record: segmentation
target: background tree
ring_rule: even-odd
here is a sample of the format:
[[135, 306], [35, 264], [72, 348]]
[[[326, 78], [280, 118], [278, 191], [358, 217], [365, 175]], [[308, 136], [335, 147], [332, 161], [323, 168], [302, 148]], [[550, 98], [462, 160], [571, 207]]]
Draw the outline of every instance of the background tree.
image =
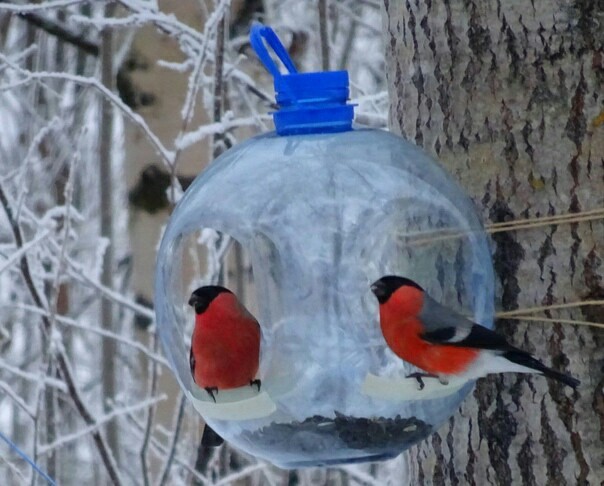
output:
[[[402, 2], [385, 0], [384, 24], [391, 127], [439, 158], [481, 208], [486, 221], [496, 223], [577, 212], [574, 222], [493, 234], [493, 258], [499, 286], [498, 303], [503, 311], [604, 298], [603, 272], [604, 226], [602, 219], [582, 221], [582, 213], [604, 207], [604, 30], [604, 3], [596, 1], [533, 2], [528, 0], [501, 2], [477, 1], [453, 2], [442, 0]], [[496, 327], [518, 345], [537, 354], [555, 367], [579, 378], [583, 385], [575, 391], [537, 376], [507, 375], [482, 379], [456, 415], [440, 431], [405, 455], [411, 484], [598, 484], [604, 476], [604, 413], [603, 384], [604, 332], [600, 329], [563, 323], [559, 319], [604, 321], [604, 306], [583, 306], [545, 313], [554, 322], [542, 323], [499, 320]]]

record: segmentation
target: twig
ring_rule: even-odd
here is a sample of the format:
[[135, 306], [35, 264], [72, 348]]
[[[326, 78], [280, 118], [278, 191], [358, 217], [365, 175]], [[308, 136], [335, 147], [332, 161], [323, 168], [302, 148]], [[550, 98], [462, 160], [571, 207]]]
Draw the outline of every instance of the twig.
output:
[[[46, 441], [51, 442], [55, 440], [57, 435], [56, 410], [56, 394], [54, 389], [50, 387], [43, 387], [45, 416], [46, 436]], [[52, 477], [57, 477], [58, 463], [57, 455], [53, 450], [47, 458], [47, 462], [46, 466], [48, 474]], [[52, 376], [56, 374], [56, 369], [52, 353], [48, 353], [47, 366], [47, 375]], [[39, 448], [36, 446], [35, 457], [37, 461], [40, 454]]]
[[[61, 346], [52, 346], [55, 350], [58, 368], [67, 386], [68, 392], [76, 409], [86, 424], [91, 425], [97, 424], [95, 419], [83, 401], [75, 381], [66, 356]], [[115, 462], [108, 449], [103, 435], [97, 430], [93, 430], [91, 434], [109, 476], [115, 485], [123, 485]], [[17, 248], [23, 247], [23, 240], [18, 222], [14, 218], [12, 208], [1, 183], [0, 185], [0, 203], [3, 207], [12, 230]], [[20, 267], [22, 275], [34, 303], [38, 307], [42, 309], [46, 308], [33, 281], [26, 254], [21, 257]], [[49, 317], [44, 315], [41, 317], [47, 337], [51, 336], [51, 323]]]
[[349, 16], [352, 19], [356, 20], [359, 25], [367, 29], [374, 34], [382, 35], [381, 34], [380, 30], [373, 25], [369, 23], [364, 20], [352, 10], [342, 2], [335, 2], [335, 6], [345, 14]]
[[222, 486], [228, 484], [233, 484], [238, 480], [247, 476], [267, 466], [263, 463], [257, 463], [249, 466], [241, 470], [228, 475], [222, 478], [212, 486]]
[[[344, 44], [341, 57], [339, 62], [338, 69], [345, 70], [348, 65], [349, 59], [352, 52], [352, 48], [356, 37], [358, 22], [356, 17], [350, 17], [350, 25]], [[354, 13], [358, 15], [358, 9], [360, 5], [357, 3], [355, 3], [352, 8], [355, 9]]]
[[[174, 144], [176, 148], [171, 169], [174, 172], [183, 149], [180, 146], [181, 139], [187, 135], [188, 128], [193, 116], [197, 96], [200, 86], [200, 79], [203, 72], [203, 66], [208, 56], [208, 40], [224, 16], [227, 8], [230, 4], [230, 0], [220, 0], [211, 16], [207, 20], [204, 26], [203, 40], [200, 44], [198, 53], [194, 63], [194, 67], [189, 79], [189, 88], [181, 111], [182, 123], [180, 131], [176, 138]], [[172, 179], [175, 180], [174, 174]]]
[[19, 15], [22, 19], [56, 37], [62, 41], [70, 44], [80, 49], [84, 52], [93, 56], [99, 56], [99, 46], [85, 38], [70, 31], [66, 28], [36, 13], [20, 13]]
[[[201, 485], [208, 486], [211, 484], [207, 478], [194, 469], [184, 460], [177, 455], [174, 458], [174, 463], [181, 467], [193, 476], [193, 478], [199, 481]], [[150, 441], [151, 448], [157, 453], [164, 455], [168, 454], [168, 447], [155, 437], [151, 436]], [[133, 414], [128, 414], [127, 418], [139, 432], [143, 432], [144, 426], [136, 420]]]
[[163, 486], [167, 483], [170, 471], [176, 452], [176, 450], [180, 437], [186, 402], [186, 396], [181, 393], [180, 402], [175, 422], [174, 431], [170, 445], [169, 453], [158, 485]]
[[106, 423], [111, 421], [115, 418], [124, 415], [130, 414], [142, 409], [154, 406], [158, 403], [167, 399], [167, 395], [163, 394], [159, 396], [154, 396], [138, 403], [132, 405], [114, 409], [97, 419], [95, 424], [89, 426], [83, 429], [59, 438], [56, 441], [40, 446], [39, 451], [40, 455], [46, 454], [52, 451], [84, 436], [91, 432], [91, 431], [99, 428]]
[[[155, 413], [155, 406], [148, 408], [146, 423], [143, 436], [143, 441], [140, 452], [141, 466], [142, 467], [143, 483], [146, 486], [150, 486], [150, 482], [147, 467], [147, 454]], [[158, 368], [157, 363], [153, 362], [150, 366], [151, 376], [151, 380], [149, 390], [149, 395], [153, 396], [157, 393], [158, 379]], [[152, 334], [153, 344], [153, 348], [154, 352], [157, 352], [158, 344], [158, 338], [156, 333]]]
[[35, 412], [29, 408], [26, 402], [20, 397], [18, 393], [14, 391], [12, 387], [7, 383], [0, 380], [0, 389], [4, 391], [4, 393], [14, 401], [30, 418], [35, 419]]
[[52, 378], [43, 374], [38, 374], [25, 371], [17, 367], [12, 366], [4, 361], [0, 360], [0, 369], [3, 369], [25, 380], [37, 383], [41, 382], [45, 385], [55, 388], [63, 392], [67, 391], [65, 384], [61, 381], [57, 379]]
[[[14, 217], [12, 208], [9, 203], [1, 183], [0, 184], [0, 201], [6, 214], [14, 236], [16, 245], [19, 251], [24, 245], [24, 243], [19, 225]], [[22, 275], [30, 292], [36, 306], [44, 309], [45, 307], [36, 288], [32, 277], [27, 259], [27, 255], [23, 253], [20, 259], [20, 267]]]
[[32, 248], [47, 238], [51, 232], [49, 230], [45, 230], [39, 234], [34, 238], [25, 244], [17, 251], [11, 254], [9, 258], [0, 266], [0, 274], [1, 274], [18, 260], [20, 261], [23, 256]]
[[[221, 121], [224, 99], [224, 91], [223, 74], [224, 58], [225, 36], [225, 15], [224, 12], [217, 26], [216, 39], [214, 71], [213, 116], [214, 123], [218, 123]], [[220, 134], [216, 133], [213, 138], [212, 149], [212, 155], [215, 160], [222, 152], [224, 148], [219, 145], [222, 139]]]
[[262, 115], [246, 117], [232, 119], [228, 116], [230, 112], [227, 112], [221, 121], [214, 123], [210, 123], [204, 124], [197, 128], [184, 134], [175, 144], [176, 149], [183, 150], [209, 136], [214, 136], [221, 135], [221, 139], [225, 133], [236, 128], [258, 126], [258, 119], [263, 120], [269, 120], [271, 115]]
[[[8, 466], [10, 470], [16, 477], [20, 478], [21, 482], [20, 484], [24, 484], [28, 481], [24, 474], [20, 471], [18, 467], [13, 464], [4, 456], [0, 456], [0, 461]], [[36, 486], [33, 484], [37, 479], [34, 474], [32, 476], [32, 486]], [[7, 474], [8, 478], [10, 478], [9, 474], [8, 476]]]
[[139, 1], [120, 0], [116, 1], [134, 14], [124, 18], [98, 19], [92, 19], [85, 17], [77, 17], [77, 20], [83, 22], [100, 26], [118, 26], [123, 25], [130, 26], [133, 22], [137, 25], [151, 23], [163, 33], [173, 38], [188, 42], [194, 41], [195, 45], [204, 42], [204, 35], [185, 23], [181, 22], [172, 14], [169, 15], [152, 8], [154, 7], [145, 8], [145, 3]]
[[91, 0], [57, 0], [53, 1], [46, 1], [39, 4], [25, 4], [17, 5], [0, 2], [0, 11], [2, 10], [17, 13], [21, 13], [52, 9], [57, 8], [61, 8], [83, 3], [87, 3]]
[[[124, 345], [132, 347], [145, 355], [147, 359], [151, 360], [167, 368], [171, 367], [167, 360], [159, 354], [155, 353], [139, 342], [131, 340], [123, 336], [102, 329], [98, 327], [94, 327], [81, 324], [74, 320], [66, 317], [57, 315], [56, 320], [57, 324], [68, 326], [88, 332], [99, 335], [107, 339], [112, 339]], [[48, 316], [49, 312], [34, 306], [19, 304], [15, 304], [12, 306], [31, 312]]]
[[59, 79], [85, 86], [91, 87], [97, 90], [114, 105], [129, 119], [137, 126], [138, 126], [167, 166], [171, 166], [174, 154], [166, 149], [155, 133], [151, 130], [146, 122], [138, 113], [134, 113], [116, 94], [109, 90], [101, 83], [97, 79], [83, 76], [54, 72], [47, 72], [43, 71], [35, 72], [29, 71], [13, 64], [7, 57], [0, 53], [0, 61], [4, 62], [17, 71], [28, 78], [30, 82], [48, 79]]
[[330, 67], [329, 48], [328, 4], [328, 0], [318, 0], [319, 23], [320, 31], [321, 56], [322, 64], [322, 71], [329, 71]]
[[[69, 265], [68, 273], [79, 281], [89, 285], [96, 289], [100, 292], [101, 296], [127, 308], [143, 316], [153, 320], [155, 317], [154, 311], [129, 299], [118, 292], [108, 288], [89, 276], [85, 270], [80, 265], [67, 256], [65, 256], [65, 260]], [[56, 248], [57, 244], [53, 241], [49, 241], [50, 244]]]

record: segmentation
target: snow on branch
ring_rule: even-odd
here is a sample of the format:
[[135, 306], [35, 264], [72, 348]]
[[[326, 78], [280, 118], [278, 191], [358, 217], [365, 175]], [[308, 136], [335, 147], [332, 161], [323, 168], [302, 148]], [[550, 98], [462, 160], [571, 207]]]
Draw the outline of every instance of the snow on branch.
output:
[[109, 413], [96, 418], [95, 422], [88, 426], [74, 433], [61, 437], [51, 444], [47, 444], [41, 445], [38, 449], [38, 454], [43, 455], [57, 448], [62, 447], [95, 431], [108, 422], [120, 416], [130, 414], [155, 405], [158, 403], [167, 399], [167, 395], [163, 394], [157, 397], [153, 397], [135, 404], [114, 409]]
[[32, 72], [18, 66], [10, 61], [7, 57], [0, 53], [0, 61], [7, 63], [20, 74], [30, 81], [44, 81], [56, 79], [94, 88], [98, 91], [115, 106], [142, 131], [163, 161], [169, 166], [172, 165], [173, 153], [166, 149], [163, 144], [157, 136], [149, 127], [145, 120], [122, 101], [116, 94], [109, 90], [95, 78], [71, 74], [55, 72]]
[[54, 9], [63, 8], [81, 4], [89, 3], [92, 0], [51, 0], [38, 4], [14, 4], [0, 3], [0, 11], [6, 11], [16, 13], [24, 13], [38, 11], [46, 11]]

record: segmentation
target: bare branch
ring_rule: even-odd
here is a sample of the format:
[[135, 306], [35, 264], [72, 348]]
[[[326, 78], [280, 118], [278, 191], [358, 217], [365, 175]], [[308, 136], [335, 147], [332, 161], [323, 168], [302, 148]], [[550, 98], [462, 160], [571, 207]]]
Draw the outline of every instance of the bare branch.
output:
[[319, 21], [320, 33], [321, 56], [322, 62], [322, 71], [330, 71], [329, 44], [328, 10], [328, 0], [318, 0]]
[[18, 16], [33, 25], [56, 37], [64, 42], [72, 45], [80, 49], [87, 54], [94, 56], [99, 56], [99, 49], [98, 45], [79, 35], [72, 32], [65, 27], [46, 18], [41, 15], [34, 13], [22, 13]]
[[132, 111], [116, 94], [109, 90], [95, 78], [55, 72], [32, 72], [25, 69], [21, 68], [10, 61], [7, 57], [0, 53], [0, 61], [4, 62], [24, 76], [30, 81], [37, 81], [51, 79], [60, 79], [69, 82], [73, 82], [83, 86], [91, 87], [97, 90], [116, 107], [141, 130], [160, 156], [166, 165], [170, 168], [174, 157], [173, 153], [166, 149], [159, 139], [140, 115]]
[[[224, 13], [218, 24], [216, 35], [214, 74], [213, 119], [214, 123], [220, 123], [222, 115], [224, 92], [223, 74], [224, 58], [225, 36], [225, 16]], [[218, 133], [213, 136], [212, 152], [213, 158], [217, 158], [225, 149], [221, 145], [222, 137]]]
[[87, 3], [91, 0], [50, 0], [39, 4], [23, 4], [17, 5], [4, 3], [6, 1], [0, 2], [0, 10], [17, 13], [23, 13], [48, 10], [58, 8], [62, 8], [84, 3]]
[[120, 416], [130, 414], [146, 408], [154, 406], [158, 403], [167, 399], [167, 395], [163, 394], [149, 398], [133, 405], [117, 408], [98, 418], [95, 423], [81, 430], [69, 435], [61, 437], [52, 443], [39, 446], [39, 455], [46, 454], [73, 441], [77, 440], [86, 435], [96, 430], [105, 424]]
[[186, 403], [186, 396], [181, 393], [180, 402], [177, 415], [175, 420], [174, 431], [170, 444], [168, 457], [164, 466], [159, 483], [160, 486], [167, 484], [167, 482], [174, 458], [176, 453], [176, 449], [179, 441], [184, 415], [184, 411]]
[[[55, 318], [58, 324], [68, 326], [101, 336], [107, 339], [111, 339], [116, 341], [123, 345], [128, 346], [142, 353], [148, 359], [164, 367], [169, 368], [170, 366], [167, 360], [162, 356], [151, 350], [139, 342], [134, 341], [123, 336], [104, 330], [99, 327], [94, 327], [79, 323], [72, 319], [62, 316], [57, 315]], [[13, 306], [19, 308], [41, 315], [51, 316], [49, 312], [34, 306], [26, 305], [16, 304]]]
[[[140, 454], [144, 486], [150, 486], [150, 482], [147, 461], [147, 453], [151, 435], [151, 432], [155, 415], [155, 407], [153, 406], [148, 409], [146, 422]], [[158, 368], [157, 363], [150, 363], [150, 368], [151, 380], [149, 388], [149, 396], [155, 396], [157, 392], [158, 382]], [[154, 351], [157, 351], [158, 343], [158, 338], [157, 334], [153, 334], [153, 347]]]
[[0, 368], [21, 378], [35, 383], [39, 383], [41, 382], [49, 386], [57, 389], [64, 392], [67, 391], [65, 384], [61, 381], [47, 376], [43, 374], [40, 374], [23, 371], [22, 369], [13, 366], [5, 362], [0, 360]]
[[35, 413], [27, 404], [21, 397], [17, 392], [15, 392], [9, 384], [5, 382], [0, 380], [0, 389], [2, 389], [6, 395], [12, 399], [29, 417], [33, 419], [35, 417]]

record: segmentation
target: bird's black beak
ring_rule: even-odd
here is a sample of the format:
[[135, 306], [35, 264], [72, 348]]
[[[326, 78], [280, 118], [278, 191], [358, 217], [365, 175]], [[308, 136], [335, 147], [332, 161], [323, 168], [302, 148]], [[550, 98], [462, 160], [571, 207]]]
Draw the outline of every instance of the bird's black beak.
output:
[[199, 296], [195, 294], [192, 294], [187, 304], [194, 308], [197, 314], [201, 314], [205, 309], [203, 300], [205, 300]]
[[389, 295], [390, 295], [386, 286], [382, 281], [378, 280], [371, 285], [371, 290], [377, 298], [379, 303], [381, 304], [385, 303], [388, 299]]

